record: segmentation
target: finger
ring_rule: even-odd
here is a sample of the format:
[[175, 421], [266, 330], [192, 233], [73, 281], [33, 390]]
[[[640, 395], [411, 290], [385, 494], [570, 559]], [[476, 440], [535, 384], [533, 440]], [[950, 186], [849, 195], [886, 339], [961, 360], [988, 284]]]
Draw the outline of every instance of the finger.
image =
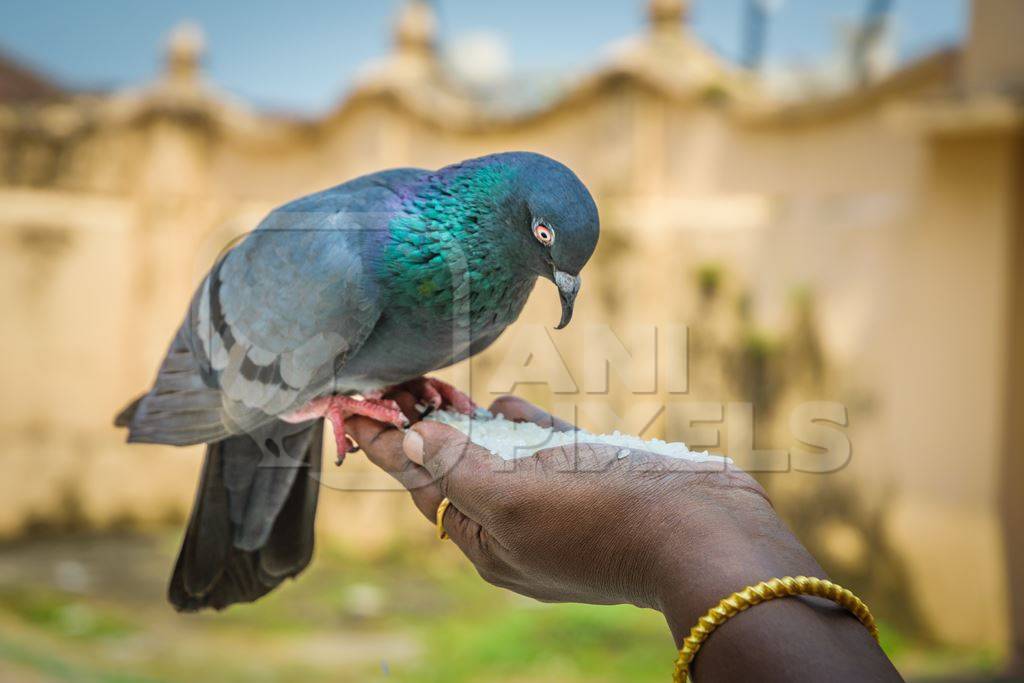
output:
[[441, 423], [427, 420], [416, 424], [406, 432], [403, 446], [406, 456], [411, 460], [419, 464], [429, 472], [443, 495], [448, 497], [472, 518], [485, 522], [488, 518], [485, 502], [496, 489], [500, 488], [494, 476], [499, 472], [508, 470], [507, 463], [483, 448], [471, 442], [463, 432]]
[[402, 446], [403, 432], [393, 425], [379, 422], [363, 416], [352, 416], [345, 421], [346, 430], [354, 439], [370, 460], [379, 467], [389, 473], [396, 473], [404, 471], [407, 461], [402, 452]]
[[[495, 541], [481, 524], [460, 510], [453, 501], [446, 509], [442, 522], [443, 528], [450, 538], [475, 566], [482, 577], [492, 584], [507, 587], [511, 587], [508, 578], [511, 574], [506, 550]], [[431, 519], [436, 522], [436, 506]]]
[[450, 538], [476, 567], [481, 576], [493, 583], [498, 583], [498, 575], [507, 573], [499, 570], [507, 568], [507, 563], [501, 561], [500, 547], [480, 524], [460, 510], [452, 503], [446, 510], [443, 521], [443, 527]]
[[503, 415], [507, 419], [514, 421], [525, 421], [534, 423], [545, 428], [551, 428], [557, 431], [570, 431], [576, 428], [573, 425], [550, 414], [536, 406], [518, 397], [509, 395], [500, 397], [493, 402], [490, 408], [490, 412]]
[[416, 473], [412, 478], [416, 481], [418, 485], [408, 489], [414, 503], [417, 508], [431, 524], [436, 523], [436, 513], [444, 498], [438, 486], [432, 482], [429, 474], [422, 468], [412, 463]]
[[[416, 506], [428, 521], [436, 524], [436, 514], [444, 496], [428, 471], [406, 457], [402, 448], [403, 433], [392, 425], [386, 425], [360, 416], [351, 418], [346, 425], [352, 435], [371, 461], [396, 478], [410, 493]], [[445, 529], [448, 533], [471, 559], [479, 555], [478, 546], [479, 526], [452, 503], [445, 514]]]
[[[389, 474], [409, 491], [417, 505], [425, 515], [432, 519], [430, 510], [435, 509], [440, 500], [439, 494], [430, 474], [424, 469], [406, 458], [402, 449], [403, 432], [391, 425], [386, 425], [361, 416], [349, 418], [346, 424], [347, 429], [371, 462]], [[434, 503], [428, 488], [439, 495]]]

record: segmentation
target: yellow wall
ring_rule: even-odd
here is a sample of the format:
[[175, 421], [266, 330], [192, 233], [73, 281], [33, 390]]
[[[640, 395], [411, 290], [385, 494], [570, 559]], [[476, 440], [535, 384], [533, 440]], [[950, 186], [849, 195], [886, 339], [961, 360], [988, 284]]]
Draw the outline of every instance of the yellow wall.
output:
[[[220, 250], [278, 203], [365, 172], [398, 165], [436, 166], [504, 148], [547, 152], [571, 166], [596, 194], [605, 236], [586, 278], [575, 326], [551, 337], [580, 388], [587, 325], [607, 324], [623, 338], [646, 325], [690, 325], [691, 338], [719, 335], [729, 343], [741, 333], [726, 313], [705, 316], [693, 273], [707, 263], [721, 264], [732, 292], [751, 291], [753, 324], [771, 333], [791, 324], [793, 290], [814, 292], [818, 329], [831, 380], [820, 388], [795, 387], [781, 404], [787, 409], [803, 400], [836, 400], [849, 406], [853, 460], [827, 482], [853, 490], [865, 510], [883, 509], [883, 535], [909, 574], [908, 595], [933, 633], [950, 642], [997, 643], [1005, 633], [996, 477], [1004, 420], [1008, 261], [1015, 155], [1003, 132], [938, 135], [917, 118], [897, 115], [949, 86], [954, 74], [940, 65], [937, 72], [847, 106], [813, 103], [797, 111], [757, 110], [649, 85], [642, 72], [587, 77], [567, 99], [531, 116], [446, 126], [408, 104], [419, 85], [362, 90], [321, 121], [301, 123], [262, 118], [199, 90], [134, 92], [43, 107], [26, 119], [0, 115], [0, 159], [11, 172], [0, 184], [0, 295], [5, 318], [0, 354], [6, 360], [0, 397], [0, 534], [15, 534], [32, 514], [53, 514], [70, 488], [82, 497], [87, 516], [100, 523], [129, 512], [140, 519], [157, 519], [188, 506], [200, 450], [125, 446], [110, 420], [123, 403], [147, 387], [195, 284]], [[579, 416], [589, 428], [635, 431], [647, 425], [666, 400], [746, 401], [708, 369], [688, 396], [635, 396], [614, 376], [609, 395], [556, 396], [544, 387], [521, 387], [522, 392], [564, 411], [573, 400], [585, 404]], [[350, 540], [383, 543], [390, 534], [419, 523], [402, 494], [338, 492], [323, 496], [322, 528]], [[503, 388], [491, 379], [524, 340], [513, 331], [474, 363], [473, 391], [482, 403]], [[356, 457], [342, 469], [327, 472], [328, 486], [390, 489], [392, 484]], [[542, 336], [557, 316], [553, 292], [542, 282], [517, 327]], [[767, 478], [781, 501], [823, 485], [823, 475], [788, 473]], [[790, 448], [785, 409], [757, 445]], [[661, 415], [647, 435], [679, 427]], [[730, 425], [721, 424], [721, 449], [728, 450]], [[26, 120], [50, 132], [42, 143]], [[936, 597], [957, 594], [951, 607]]]

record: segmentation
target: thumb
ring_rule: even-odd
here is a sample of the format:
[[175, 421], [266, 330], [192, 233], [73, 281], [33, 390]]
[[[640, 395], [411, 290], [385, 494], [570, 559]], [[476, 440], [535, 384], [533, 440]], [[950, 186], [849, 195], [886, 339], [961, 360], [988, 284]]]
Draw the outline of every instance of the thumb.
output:
[[496, 486], [494, 479], [499, 473], [510, 469], [507, 463], [484, 448], [472, 442], [466, 434], [450, 426], [435, 421], [421, 421], [406, 431], [403, 443], [403, 450], [408, 458], [425, 468], [444, 495], [462, 511], [477, 519], [476, 501], [485, 500], [488, 491], [494, 491]]

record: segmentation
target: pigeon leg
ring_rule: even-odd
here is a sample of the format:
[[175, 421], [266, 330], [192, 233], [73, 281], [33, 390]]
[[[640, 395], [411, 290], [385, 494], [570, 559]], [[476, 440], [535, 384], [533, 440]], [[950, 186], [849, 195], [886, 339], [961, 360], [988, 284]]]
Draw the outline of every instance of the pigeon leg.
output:
[[452, 385], [435, 378], [425, 378], [427, 383], [436, 391], [441, 394], [443, 400], [443, 404], [454, 408], [457, 412], [468, 415], [473, 414], [477, 407], [470, 397], [466, 394]]
[[460, 413], [469, 415], [473, 413], [477, 406], [467, 395], [453, 386], [436, 378], [428, 377], [420, 377], [389, 388], [388, 392], [398, 389], [402, 389], [411, 393], [418, 402], [428, 407], [428, 411], [441, 408], [451, 408]]
[[346, 453], [353, 452], [359, 449], [348, 435], [344, 422], [352, 416], [361, 415], [378, 421], [392, 424], [400, 428], [406, 427], [408, 423], [397, 403], [391, 400], [376, 398], [354, 398], [349, 396], [333, 395], [313, 400], [303, 408], [284, 417], [287, 422], [300, 422], [318, 418], [330, 420], [334, 432], [337, 450], [337, 465], [342, 464]]
[[415, 399], [418, 404], [426, 407], [425, 415], [441, 408], [444, 403], [443, 396], [430, 383], [426, 377], [420, 377], [386, 389], [388, 393], [396, 390], [409, 392]]
[[336, 442], [336, 458], [335, 465], [340, 466], [343, 462], [346, 454], [357, 450], [357, 446], [348, 434], [345, 425], [345, 415], [337, 406], [332, 403], [328, 408], [324, 417], [331, 422]]

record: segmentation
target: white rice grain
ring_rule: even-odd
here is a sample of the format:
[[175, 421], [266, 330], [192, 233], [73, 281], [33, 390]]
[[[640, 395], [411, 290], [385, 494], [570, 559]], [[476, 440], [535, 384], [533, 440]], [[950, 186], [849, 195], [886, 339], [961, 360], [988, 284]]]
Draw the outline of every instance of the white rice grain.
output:
[[449, 425], [468, 435], [473, 442], [506, 460], [528, 457], [540, 450], [582, 443], [601, 443], [620, 447], [618, 458], [628, 457], [632, 451], [646, 451], [670, 457], [690, 460], [696, 462], [732, 462], [720, 455], [691, 451], [682, 442], [668, 442], [658, 439], [645, 440], [616, 431], [611, 434], [593, 434], [585, 430], [559, 432], [527, 422], [515, 422], [508, 420], [500, 414], [494, 415], [481, 409], [472, 417], [448, 411], [438, 411], [425, 418]]

